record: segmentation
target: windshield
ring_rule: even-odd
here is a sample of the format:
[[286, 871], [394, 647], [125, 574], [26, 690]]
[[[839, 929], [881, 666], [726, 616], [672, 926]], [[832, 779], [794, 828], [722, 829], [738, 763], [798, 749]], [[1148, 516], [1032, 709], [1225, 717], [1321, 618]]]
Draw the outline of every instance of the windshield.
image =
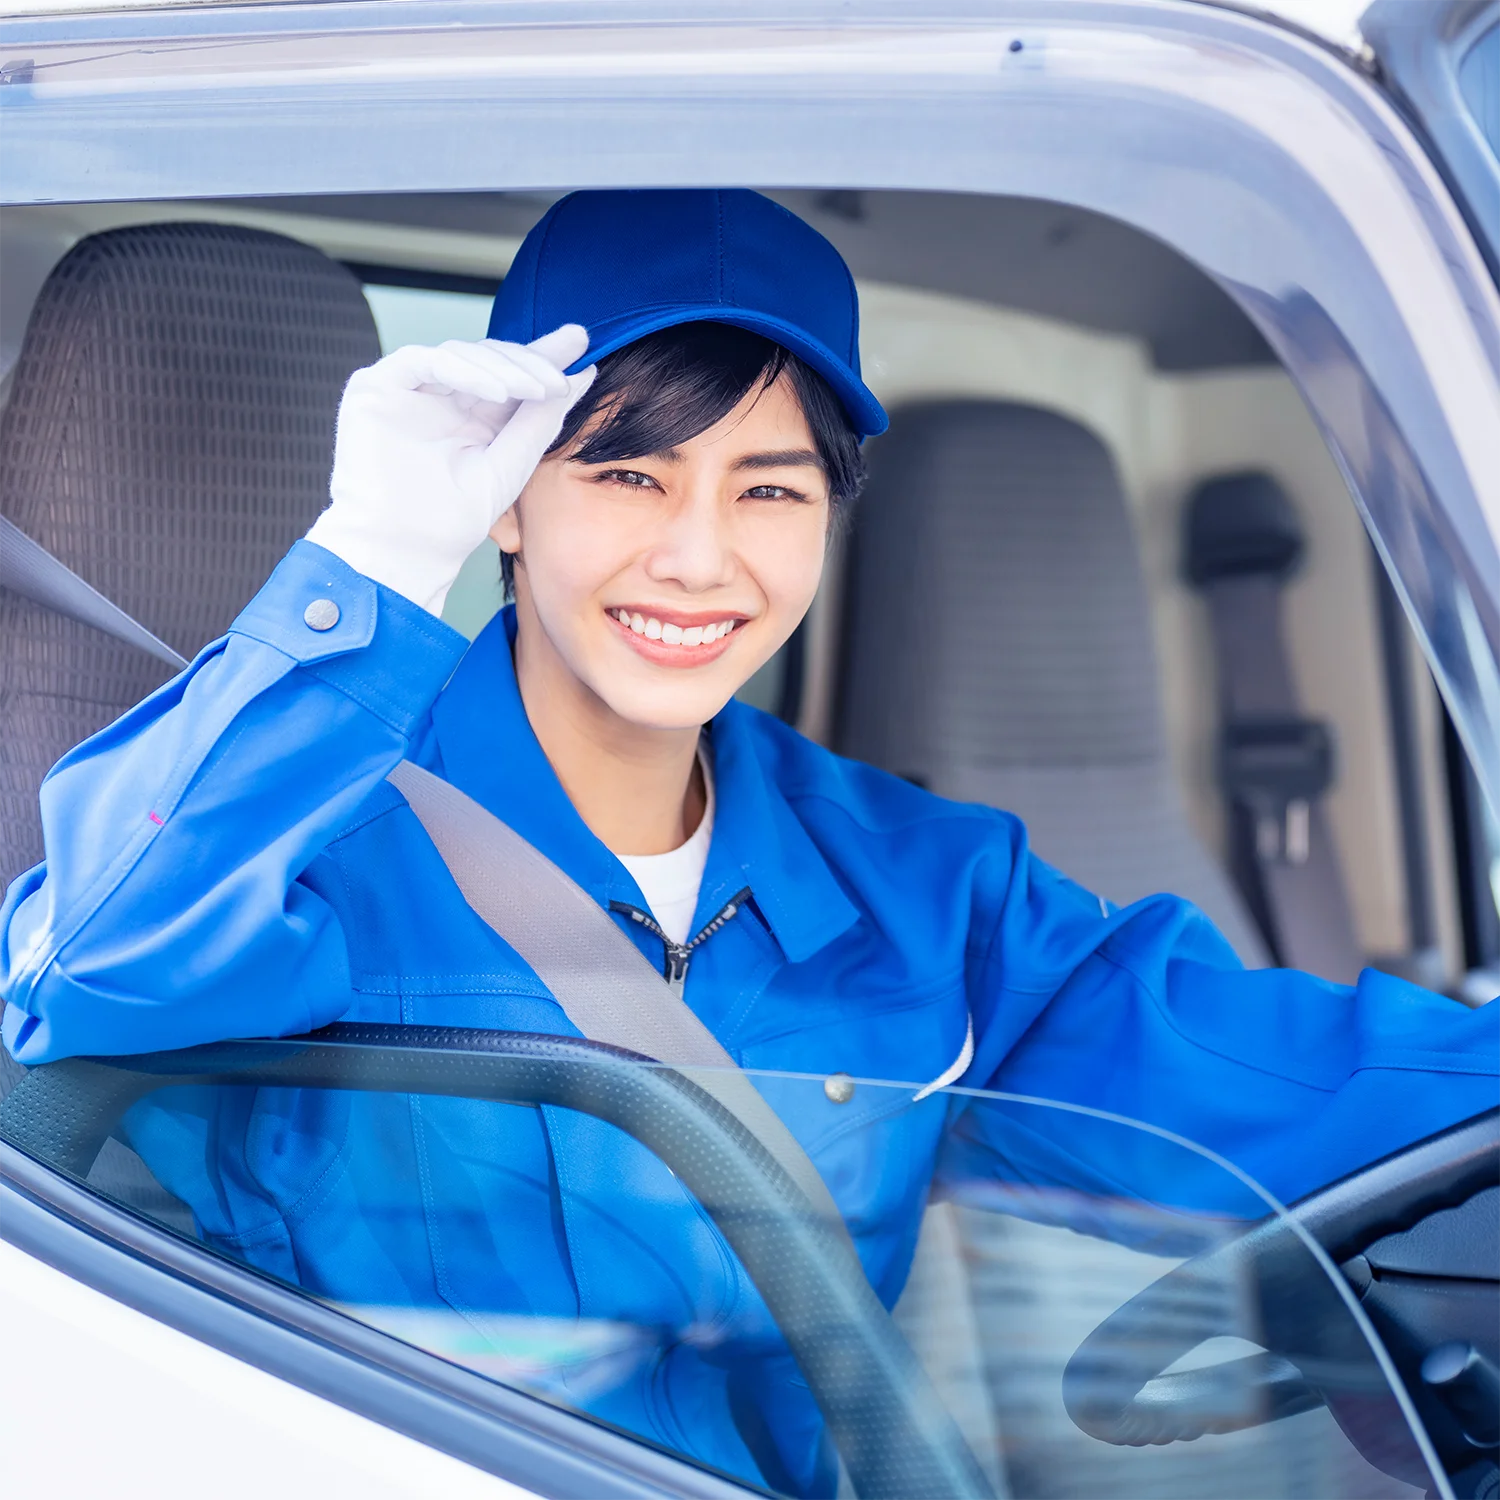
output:
[[[1425, 1436], [1352, 1294], [1324, 1255], [1252, 1179], [1182, 1138], [1098, 1111], [1009, 1094], [774, 1073], [742, 1075], [807, 1140], [844, 1207], [853, 1252], [818, 1210], [748, 1146], [714, 1156], [717, 1076], [622, 1060], [505, 1058], [505, 1039], [480, 1033], [472, 1045], [384, 1049], [365, 1043], [232, 1044], [169, 1057], [41, 1068], [6, 1103], [4, 1134], [139, 1214], [388, 1335], [475, 1373], [777, 1494], [833, 1494], [840, 1468], [871, 1495], [916, 1451], [944, 1454], [974, 1495], [1164, 1497], [1406, 1497], [1433, 1486]], [[64, 1114], [90, 1101], [97, 1131], [70, 1134]], [[871, 1429], [872, 1410], [902, 1430], [899, 1442]], [[269, 1087], [278, 1077], [338, 1087]], [[238, 1072], [262, 1086], [203, 1080]]]

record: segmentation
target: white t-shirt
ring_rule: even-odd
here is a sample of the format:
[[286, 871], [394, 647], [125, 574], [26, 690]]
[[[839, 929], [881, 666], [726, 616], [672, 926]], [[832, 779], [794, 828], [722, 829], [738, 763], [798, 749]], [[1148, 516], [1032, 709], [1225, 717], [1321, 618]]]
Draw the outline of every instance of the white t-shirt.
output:
[[686, 944], [691, 935], [691, 928], [711, 840], [715, 803], [713, 779], [707, 757], [700, 750], [699, 761], [703, 773], [706, 795], [705, 811], [697, 829], [686, 842], [674, 850], [658, 855], [617, 855], [636, 882], [657, 924], [677, 944]]

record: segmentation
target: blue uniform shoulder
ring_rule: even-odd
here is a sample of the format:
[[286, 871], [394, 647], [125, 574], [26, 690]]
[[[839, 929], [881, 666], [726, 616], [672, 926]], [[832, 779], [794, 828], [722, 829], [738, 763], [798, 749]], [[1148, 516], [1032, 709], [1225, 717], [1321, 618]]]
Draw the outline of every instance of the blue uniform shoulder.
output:
[[330, 842], [329, 847], [340, 844], [382, 818], [407, 807], [407, 801], [390, 781], [382, 780], [361, 802], [353, 817], [341, 825]]
[[1025, 835], [1019, 820], [1012, 814], [979, 804], [958, 802], [933, 793], [904, 778], [842, 756], [814, 742], [776, 717], [748, 705], [735, 704], [732, 709], [742, 717], [742, 731], [752, 739], [768, 778], [792, 806], [821, 803], [834, 806], [870, 834], [884, 834], [925, 824], [942, 825], [947, 836], [965, 833], [984, 841], [1000, 838], [1008, 844]]

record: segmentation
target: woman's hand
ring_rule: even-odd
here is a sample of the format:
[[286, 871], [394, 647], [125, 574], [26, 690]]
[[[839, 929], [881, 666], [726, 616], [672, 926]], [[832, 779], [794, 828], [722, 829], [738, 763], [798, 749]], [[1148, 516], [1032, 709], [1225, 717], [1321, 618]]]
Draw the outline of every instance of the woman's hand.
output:
[[519, 495], [561, 427], [566, 411], [593, 381], [593, 367], [569, 378], [561, 372], [586, 352], [589, 337], [582, 327], [570, 323], [525, 346], [492, 340], [403, 347], [351, 377], [340, 404], [329, 505], [306, 535], [359, 571], [437, 615], [461, 566]]

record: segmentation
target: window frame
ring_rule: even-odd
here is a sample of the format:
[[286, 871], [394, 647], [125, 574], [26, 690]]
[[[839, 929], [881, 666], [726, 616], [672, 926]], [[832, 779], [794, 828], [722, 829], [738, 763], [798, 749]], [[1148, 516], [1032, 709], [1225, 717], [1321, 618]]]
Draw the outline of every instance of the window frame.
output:
[[1500, 277], [1500, 160], [1485, 140], [1461, 87], [1461, 71], [1473, 47], [1500, 23], [1500, 12], [1490, 0], [1431, 0], [1417, 8], [1407, 0], [1377, 0], [1361, 18], [1361, 28], [1397, 100], [1430, 139], [1432, 153], [1449, 180], [1493, 273]]

